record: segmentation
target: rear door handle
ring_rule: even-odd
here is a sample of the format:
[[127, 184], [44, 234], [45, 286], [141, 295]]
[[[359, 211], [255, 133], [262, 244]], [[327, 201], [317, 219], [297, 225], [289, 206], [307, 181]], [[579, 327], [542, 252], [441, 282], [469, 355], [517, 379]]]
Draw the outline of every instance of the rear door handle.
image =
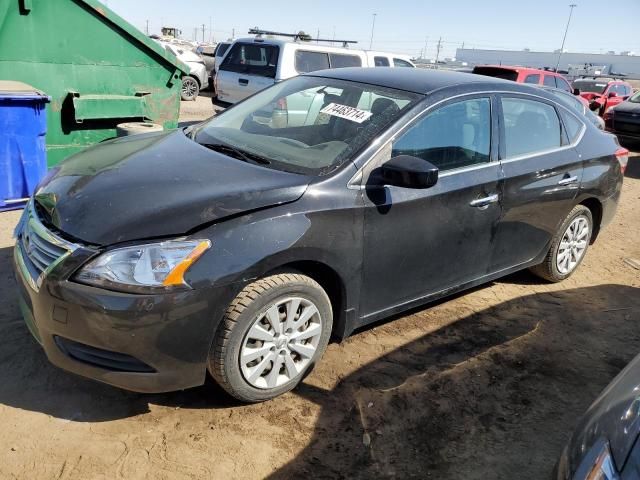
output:
[[242, 85], [248, 85], [249, 81], [248, 79], [244, 79], [240, 78], [239, 80], [238, 78], [238, 83]]
[[563, 186], [569, 185], [577, 182], [578, 181], [578, 177], [576, 176], [572, 176], [570, 177], [566, 177], [558, 181], [558, 185]]
[[486, 197], [476, 199], [470, 202], [470, 206], [482, 209], [487, 209], [490, 204], [498, 202], [500, 196], [496, 193], [490, 195]]

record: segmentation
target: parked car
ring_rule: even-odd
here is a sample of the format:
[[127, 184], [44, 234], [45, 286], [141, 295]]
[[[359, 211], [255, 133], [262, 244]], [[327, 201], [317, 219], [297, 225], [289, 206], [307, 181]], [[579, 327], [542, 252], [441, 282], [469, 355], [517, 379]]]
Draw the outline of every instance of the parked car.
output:
[[603, 391], [590, 407], [580, 421], [569, 442], [563, 451], [557, 465], [554, 477], [558, 480], [640, 480], [640, 415], [640, 356], [637, 356]]
[[221, 42], [216, 45], [214, 52], [214, 57], [215, 59], [213, 67], [209, 72], [209, 82], [214, 93], [213, 100], [218, 97], [215, 93], [215, 78], [218, 68], [225, 56], [228, 51], [231, 42]]
[[[552, 282], [564, 280], [576, 270], [601, 229], [611, 221], [618, 202], [628, 151], [620, 148], [614, 135], [602, 132], [541, 88], [461, 73], [415, 69], [344, 68], [312, 73], [278, 83], [195, 127], [110, 140], [78, 154], [54, 169], [33, 195], [17, 227], [14, 256], [20, 300], [27, 325], [55, 366], [136, 392], [160, 392], [202, 385], [208, 372], [230, 394], [246, 402], [267, 400], [294, 388], [321, 358], [331, 335], [339, 339], [372, 322], [526, 268]], [[303, 93], [323, 101], [309, 103], [309, 122], [291, 128], [272, 107]], [[275, 115], [270, 122], [264, 114], [272, 108]]]
[[561, 74], [551, 71], [537, 69], [517, 66], [489, 65], [480, 65], [474, 67], [472, 73], [513, 81], [519, 83], [524, 83], [543, 86], [560, 89], [572, 93], [572, 89], [570, 84]]
[[568, 107], [580, 114], [585, 116], [588, 120], [601, 130], [605, 130], [605, 123], [602, 117], [599, 116], [591, 110], [590, 110], [588, 102], [583, 98], [575, 95], [564, 90], [548, 87], [542, 87], [555, 96]]
[[630, 142], [640, 142], [640, 92], [637, 92], [627, 100], [615, 106], [608, 109], [604, 114], [605, 130], [612, 132], [622, 140]]
[[620, 103], [629, 98], [633, 91], [632, 86], [627, 82], [610, 78], [596, 77], [590, 78], [582, 78], [574, 80], [573, 85], [574, 89], [584, 98], [590, 103], [590, 108], [595, 111], [601, 116], [610, 108]]
[[190, 73], [182, 78], [181, 100], [186, 101], [190, 101], [194, 100], [198, 97], [200, 90], [208, 88], [209, 81], [204, 60], [197, 54], [191, 50], [171, 43], [159, 42], [162, 45], [190, 68]]
[[253, 38], [238, 39], [230, 47], [216, 74], [215, 85], [218, 100], [228, 103], [235, 103], [277, 82], [305, 73], [331, 68], [358, 67], [415, 67], [406, 56], [331, 46], [321, 44], [257, 36]]
[[[199, 55], [204, 62], [207, 74], [210, 80], [212, 72], [215, 68], [215, 52], [218, 47], [217, 44], [215, 46], [203, 45], [197, 47], [195, 52]], [[214, 84], [209, 80], [209, 86]]]

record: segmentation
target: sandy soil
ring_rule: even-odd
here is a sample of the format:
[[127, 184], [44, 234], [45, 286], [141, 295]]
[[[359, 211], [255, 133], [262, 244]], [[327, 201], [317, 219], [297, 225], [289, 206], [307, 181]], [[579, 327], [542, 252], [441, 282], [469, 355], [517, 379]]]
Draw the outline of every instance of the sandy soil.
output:
[[[264, 404], [245, 406], [233, 403], [213, 384], [173, 394], [140, 396], [74, 376], [51, 366], [21, 320], [16, 302], [10, 263], [11, 233], [19, 214], [0, 213], [0, 478], [77, 479], [326, 478], [546, 479], [577, 418], [601, 390], [640, 349], [640, 271], [624, 263], [624, 257], [640, 258], [640, 155], [631, 160], [617, 217], [591, 249], [578, 273], [560, 285], [547, 285], [525, 272], [513, 275], [423, 310], [418, 310], [359, 332], [341, 344], [331, 344], [319, 366], [296, 391]], [[187, 107], [209, 112], [210, 100], [204, 98]]]

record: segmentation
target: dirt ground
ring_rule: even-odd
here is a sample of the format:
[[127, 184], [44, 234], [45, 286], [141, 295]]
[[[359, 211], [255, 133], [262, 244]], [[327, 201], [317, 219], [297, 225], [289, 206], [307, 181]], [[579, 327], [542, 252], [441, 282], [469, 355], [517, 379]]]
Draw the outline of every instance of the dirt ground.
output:
[[[69, 374], [51, 366], [23, 323], [17, 306], [10, 261], [12, 246], [11, 234], [19, 213], [0, 213], [0, 478], [41, 479], [154, 479], [363, 478], [547, 479], [579, 415], [640, 348], [640, 272], [624, 262], [625, 257], [640, 259], [640, 155], [631, 158], [618, 215], [589, 251], [579, 271], [563, 284], [549, 285], [523, 271], [422, 310], [413, 311], [357, 333], [343, 343], [330, 345], [321, 363], [297, 390], [264, 404], [246, 406], [233, 403], [213, 384], [173, 394], [143, 395], [126, 392]], [[192, 121], [213, 112], [208, 97], [183, 107], [183, 121]]]

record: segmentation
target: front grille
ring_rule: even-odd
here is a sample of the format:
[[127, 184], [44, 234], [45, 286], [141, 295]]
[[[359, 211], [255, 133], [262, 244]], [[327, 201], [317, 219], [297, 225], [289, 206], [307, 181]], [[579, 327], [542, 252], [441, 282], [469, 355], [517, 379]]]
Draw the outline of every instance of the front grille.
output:
[[16, 242], [17, 258], [26, 279], [35, 290], [39, 289], [43, 276], [50, 271], [61, 261], [75, 250], [77, 246], [60, 238], [45, 227], [39, 219], [33, 207], [33, 202], [28, 203], [16, 231]]
[[125, 354], [101, 349], [77, 342], [58, 336], [54, 336], [54, 340], [61, 351], [70, 357], [80, 362], [112, 371], [142, 373], [153, 373], [157, 371], [145, 363], [132, 356]]

